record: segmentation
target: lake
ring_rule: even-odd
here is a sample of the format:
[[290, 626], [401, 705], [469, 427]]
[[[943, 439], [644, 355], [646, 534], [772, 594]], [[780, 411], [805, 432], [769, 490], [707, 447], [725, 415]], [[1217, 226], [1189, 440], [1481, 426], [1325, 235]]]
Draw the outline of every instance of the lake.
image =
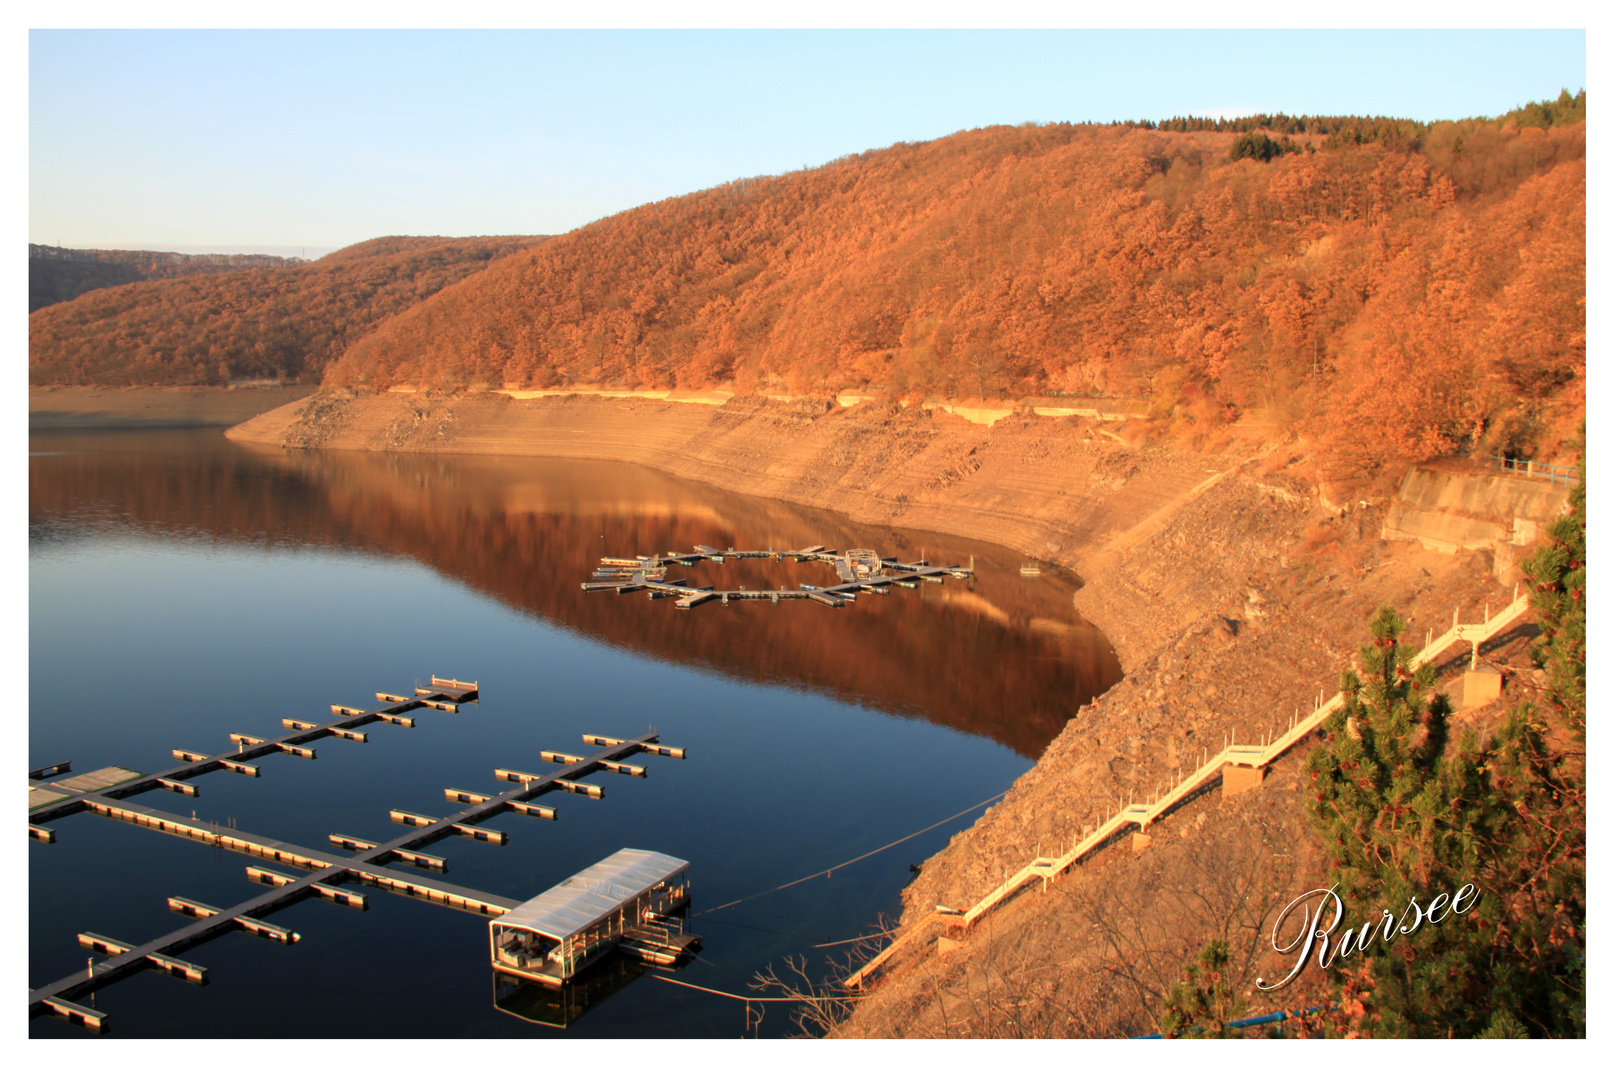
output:
[[[150, 773], [172, 766], [171, 749], [221, 753], [231, 732], [273, 737], [286, 717], [324, 722], [333, 703], [369, 707], [376, 691], [408, 694], [431, 675], [480, 682], [480, 703], [453, 716], [418, 710], [416, 728], [367, 725], [368, 744], [320, 739], [315, 760], [265, 757], [259, 779], [217, 771], [200, 777], [198, 799], [155, 790], [131, 801], [320, 850], [332, 831], [381, 841], [402, 833], [390, 809], [442, 816], [445, 787], [501, 792], [494, 768], [541, 771], [540, 750], [582, 754], [582, 733], [632, 738], [652, 729], [689, 759], [634, 757], [647, 778], [595, 774], [607, 797], [546, 796], [559, 821], [502, 815], [506, 846], [449, 838], [430, 850], [449, 859], [448, 880], [522, 901], [623, 847], [651, 848], [690, 861], [697, 958], [669, 977], [744, 996], [757, 973], [801, 955], [820, 979], [845, 952], [816, 946], [871, 933], [881, 918], [895, 919], [910, 870], [983, 813], [982, 807], [868, 858], [784, 890], [777, 887], [872, 851], [1004, 792], [1081, 706], [1120, 677], [1112, 649], [1071, 607], [1075, 579], [1052, 569], [1024, 577], [1019, 553], [965, 539], [863, 525], [828, 512], [733, 494], [626, 464], [545, 459], [288, 451], [231, 444], [217, 430], [33, 433], [29, 469], [29, 768], [72, 758], [75, 774], [114, 765]], [[370, 889], [368, 912], [307, 900], [272, 917], [304, 937], [292, 947], [233, 933], [183, 954], [212, 980], [200, 987], [142, 972], [95, 995], [115, 1035], [135, 1037], [727, 1037], [792, 1034], [791, 1005], [755, 1007], [662, 981], [637, 964], [617, 964], [564, 998], [495, 984], [485, 918]], [[81, 930], [137, 944], [180, 927], [171, 895], [226, 906], [263, 892], [244, 872], [261, 861], [85, 813], [56, 820], [57, 843], [29, 845], [29, 985], [42, 986], [85, 966]], [[720, 548], [877, 547], [881, 554], [974, 566], [975, 577], [869, 597], [837, 610], [810, 603], [705, 605], [687, 612], [640, 594], [583, 593], [600, 557], [690, 551], [698, 543]], [[694, 584], [755, 588], [835, 583], [830, 566], [759, 561], [695, 566], [681, 574]], [[32, 1037], [90, 1037], [50, 1017], [31, 1023]]]

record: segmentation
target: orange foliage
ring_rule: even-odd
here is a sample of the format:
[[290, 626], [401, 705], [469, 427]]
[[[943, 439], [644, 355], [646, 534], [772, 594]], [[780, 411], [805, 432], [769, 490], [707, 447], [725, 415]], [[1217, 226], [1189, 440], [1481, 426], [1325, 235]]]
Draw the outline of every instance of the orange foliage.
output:
[[[179, 385], [221, 384], [235, 377], [317, 381], [328, 363], [380, 322], [497, 259], [543, 238], [487, 238], [389, 237], [354, 245], [307, 265], [265, 267], [97, 289], [30, 314], [29, 372], [30, 384]], [[180, 266], [208, 265], [210, 260], [194, 257]], [[136, 264], [144, 274], [154, 266]]]
[[305, 265], [309, 260], [253, 254], [185, 254], [173, 252], [60, 248], [47, 245], [29, 244], [29, 311], [71, 299], [88, 291], [139, 281], [180, 277], [196, 274], [215, 274], [253, 268], [287, 268]]
[[[1484, 446], [1551, 452], [1582, 397], [1585, 364], [1585, 95], [1499, 119], [1423, 125], [1385, 119], [1265, 117], [1297, 152], [1232, 160], [1233, 141], [1255, 124], [1057, 125], [991, 128], [850, 156], [812, 170], [742, 181], [632, 209], [553, 239], [390, 240], [361, 245], [297, 270], [264, 270], [100, 290], [30, 316], [30, 379], [35, 382], [216, 382], [240, 376], [314, 377], [338, 384], [547, 387], [587, 384], [780, 390], [817, 394], [863, 386], [893, 401], [1130, 393], [1153, 401], [1142, 432], [1176, 429], [1206, 445], [1242, 410], [1255, 410], [1360, 466]], [[1565, 126], [1523, 127], [1544, 113]]]
[[964, 398], [1063, 393], [1150, 393], [1165, 411], [1197, 407], [1199, 426], [1239, 409], [1290, 403], [1287, 412], [1350, 458], [1434, 455], [1470, 445], [1502, 410], [1547, 397], [1584, 372], [1584, 123], [1549, 130], [1475, 121], [1444, 125], [1439, 151], [1426, 139], [1316, 141], [1271, 161], [1228, 160], [1231, 133], [1060, 125], [990, 128], [848, 157], [813, 170], [743, 181], [630, 210], [516, 255], [441, 293], [355, 344], [327, 374], [331, 382], [459, 387], [485, 381], [525, 387], [601, 383], [652, 387], [732, 385], [817, 393], [853, 386]]

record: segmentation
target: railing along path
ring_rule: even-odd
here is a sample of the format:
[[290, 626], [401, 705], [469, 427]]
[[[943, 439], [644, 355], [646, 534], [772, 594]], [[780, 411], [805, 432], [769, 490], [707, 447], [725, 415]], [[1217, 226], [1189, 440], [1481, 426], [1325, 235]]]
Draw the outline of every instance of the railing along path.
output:
[[[1122, 803], [1117, 811], [1067, 851], [1056, 857], [1038, 856], [964, 912], [932, 912], [898, 936], [863, 967], [844, 980], [845, 989], [859, 990], [865, 981], [908, 945], [917, 942], [929, 929], [970, 929], [980, 918], [1027, 885], [1039, 880], [1046, 884], [1131, 825], [1141, 830], [1210, 782], [1227, 766], [1262, 767], [1284, 754], [1345, 703], [1342, 691], [1329, 698], [1318, 696], [1316, 708], [1305, 717], [1299, 718], [1279, 736], [1261, 745], [1240, 745], [1229, 739], [1221, 752], [1211, 755], [1156, 800], [1145, 803]], [[1408, 664], [1415, 671], [1457, 643], [1471, 643], [1475, 661], [1480, 646], [1528, 611], [1530, 598], [1516, 590], [1513, 602], [1492, 618], [1487, 606], [1484, 622], [1463, 625], [1454, 613], [1453, 625], [1437, 638], [1430, 634], [1426, 644]]]

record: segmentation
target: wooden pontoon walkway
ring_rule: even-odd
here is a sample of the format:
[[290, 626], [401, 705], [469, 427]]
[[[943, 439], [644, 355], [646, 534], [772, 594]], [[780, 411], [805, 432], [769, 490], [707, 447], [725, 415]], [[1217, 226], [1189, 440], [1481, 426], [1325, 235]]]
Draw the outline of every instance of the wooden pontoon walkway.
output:
[[[667, 556], [604, 557], [593, 581], [581, 584], [585, 591], [635, 592], [644, 590], [656, 596], [675, 596], [677, 608], [687, 609], [712, 600], [768, 600], [774, 604], [786, 599], [807, 599], [838, 608], [863, 592], [886, 593], [892, 584], [913, 589], [923, 582], [939, 582], [946, 576], [968, 578], [973, 572], [955, 565], [933, 566], [924, 561], [909, 563], [865, 549], [853, 549], [840, 553], [819, 545], [791, 551], [718, 549], [699, 544], [691, 553], [670, 552]], [[832, 564], [839, 578], [839, 585], [821, 587], [801, 583], [797, 589], [757, 590], [719, 589], [689, 585], [683, 580], [666, 580], [669, 566], [693, 566], [704, 560], [722, 563], [732, 559], [759, 559], [826, 562]]]
[[320, 725], [297, 724], [297, 733], [273, 741], [232, 734], [238, 750], [224, 755], [203, 755], [176, 750], [186, 765], [59, 801], [30, 812], [30, 832], [36, 839], [55, 840], [42, 822], [78, 812], [89, 812], [270, 861], [275, 867], [247, 866], [248, 878], [273, 888], [258, 898], [225, 909], [175, 896], [168, 901], [172, 910], [197, 918], [190, 925], [138, 946], [88, 932], [79, 935], [80, 944], [109, 958], [29, 993], [29, 1017], [52, 1013], [100, 1031], [106, 1015], [77, 1004], [75, 1000], [139, 971], [156, 969], [195, 982], [206, 982], [206, 968], [174, 959], [177, 954], [230, 931], [243, 931], [291, 945], [301, 936], [260, 918], [312, 896], [364, 910], [365, 895], [340, 887], [351, 881], [495, 918], [509, 912], [519, 901], [407, 872], [393, 864], [406, 863], [444, 871], [446, 859], [419, 850], [453, 834], [503, 844], [504, 832], [478, 824], [504, 811], [555, 820], [557, 811], [531, 801], [549, 792], [564, 791], [601, 799], [602, 789], [581, 779], [598, 770], [645, 776], [645, 768], [621, 762], [637, 752], [684, 758], [685, 750], [660, 744], [656, 733], [626, 740], [586, 734], [583, 742], [599, 749], [583, 756], [544, 751], [540, 757], [561, 767], [544, 774], [496, 768], [495, 778], [519, 784], [492, 796], [446, 787], [445, 799], [467, 806], [443, 819], [395, 810], [390, 818], [415, 828], [390, 840], [375, 843], [333, 833], [332, 844], [354, 850], [353, 856], [315, 850], [130, 803], [125, 798], [159, 787], [195, 795], [186, 778], [223, 767], [257, 776], [243, 761], [375, 722], [410, 723], [401, 714], [422, 707], [448, 711], [477, 697], [477, 684], [434, 679], [412, 697], [378, 693], [385, 706], [368, 710], [332, 705], [339, 719]]
[[[328, 736], [344, 736], [375, 721], [414, 727], [414, 720], [402, 714], [425, 707], [448, 712], [457, 712], [460, 703], [477, 700], [477, 685], [433, 677], [428, 687], [419, 687], [413, 697], [378, 693], [376, 698], [386, 704], [370, 711], [342, 705], [330, 706], [337, 719], [321, 724], [282, 720], [295, 733], [268, 740], [234, 733], [230, 740], [238, 746], [234, 751], [211, 755], [176, 749], [172, 754], [184, 764], [100, 789], [95, 794], [115, 799], [126, 798], [159, 788], [195, 797], [196, 787], [184, 781], [222, 768], [256, 777], [258, 768], [245, 764], [250, 760], [279, 752], [309, 758], [316, 756], [314, 750], [304, 745]], [[86, 809], [85, 794], [79, 793], [29, 812], [30, 827]], [[57, 782], [56, 787], [65, 787], [67, 782]]]

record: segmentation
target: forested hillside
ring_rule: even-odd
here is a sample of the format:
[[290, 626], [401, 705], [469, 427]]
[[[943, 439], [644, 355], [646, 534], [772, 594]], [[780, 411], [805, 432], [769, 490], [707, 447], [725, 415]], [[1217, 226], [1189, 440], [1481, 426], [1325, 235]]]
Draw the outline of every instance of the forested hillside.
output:
[[136, 250], [71, 249], [44, 245], [29, 244], [29, 311], [72, 299], [88, 291], [139, 281], [228, 272], [251, 268], [288, 268], [302, 265], [308, 260], [255, 254], [197, 254]]
[[543, 239], [539, 237], [388, 237], [353, 245], [309, 264], [285, 267], [270, 266], [168, 280], [142, 281], [98, 290], [30, 314], [29, 379], [31, 385], [222, 385], [233, 379], [254, 378], [317, 381], [330, 361], [383, 321], [496, 260]]
[[477, 384], [546, 387], [576, 383], [755, 387], [817, 393], [847, 386], [964, 398], [1066, 393], [1151, 393], [1162, 425], [1214, 429], [1245, 410], [1333, 441], [1347, 459], [1392, 453], [1424, 457], [1475, 445], [1551, 454], [1585, 401], [1585, 93], [1498, 118], [1428, 124], [1382, 119], [1259, 117], [1240, 122], [998, 127], [858, 154], [814, 169], [729, 184], [604, 218], [446, 290], [354, 345], [327, 373], [331, 383], [462, 388]]

